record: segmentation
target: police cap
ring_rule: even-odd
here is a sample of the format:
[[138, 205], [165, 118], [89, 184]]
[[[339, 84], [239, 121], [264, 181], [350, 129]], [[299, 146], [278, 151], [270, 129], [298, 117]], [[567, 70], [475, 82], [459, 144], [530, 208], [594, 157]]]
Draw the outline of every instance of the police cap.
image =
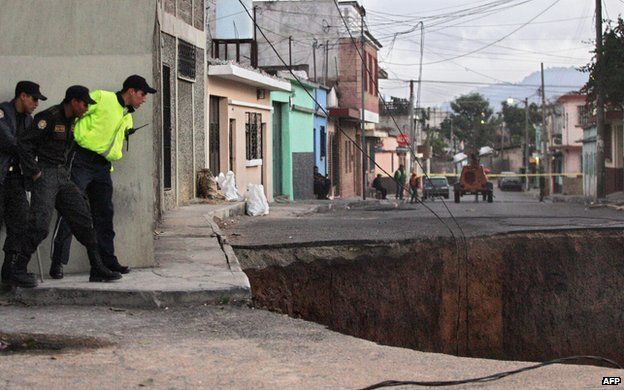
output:
[[90, 96], [89, 93], [89, 89], [83, 86], [79, 85], [74, 85], [69, 87], [66, 91], [65, 97], [62, 103], [67, 103], [73, 99], [84, 102], [89, 105], [97, 104]]
[[47, 100], [47, 97], [41, 94], [39, 84], [31, 81], [20, 81], [16, 84], [15, 91], [15, 97], [18, 97], [21, 93], [25, 93], [30, 96], [38, 99], [43, 101]]
[[123, 86], [124, 91], [131, 88], [136, 90], [140, 90], [144, 92], [144, 93], [153, 94], [157, 92], [157, 90], [149, 86], [145, 79], [141, 76], [137, 75], [131, 75], [124, 81]]

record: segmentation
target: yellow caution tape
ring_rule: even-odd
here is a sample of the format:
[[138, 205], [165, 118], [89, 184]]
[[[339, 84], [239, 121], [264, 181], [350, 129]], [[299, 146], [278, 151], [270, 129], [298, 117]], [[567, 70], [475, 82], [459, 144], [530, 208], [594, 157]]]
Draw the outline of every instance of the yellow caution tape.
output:
[[[512, 174], [486, 174], [488, 178], [507, 177], [542, 177], [540, 176], [551, 177], [561, 176], [570, 177], [582, 177], [584, 173], [551, 173], [535, 174], [531, 173], [527, 174], [517, 173]], [[430, 177], [435, 176], [441, 176], [452, 177], [459, 176], [459, 174], [449, 173], [430, 173], [429, 175]]]

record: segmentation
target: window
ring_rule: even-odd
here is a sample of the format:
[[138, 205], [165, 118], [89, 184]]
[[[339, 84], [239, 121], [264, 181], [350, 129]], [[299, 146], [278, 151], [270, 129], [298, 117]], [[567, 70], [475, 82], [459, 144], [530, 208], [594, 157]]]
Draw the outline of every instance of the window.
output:
[[172, 188], [172, 160], [171, 147], [172, 129], [171, 100], [170, 85], [171, 83], [170, 68], [163, 65], [162, 74], [162, 102], [163, 110], [162, 114], [163, 126], [162, 140], [163, 158], [163, 186], [166, 191]]
[[245, 129], [246, 133], [246, 159], [251, 160], [262, 159], [262, 134], [267, 124], [262, 123], [262, 115], [259, 113], [246, 112], [246, 119]]
[[178, 72], [180, 76], [194, 80], [196, 76], [196, 51], [195, 46], [182, 40], [178, 40]]
[[577, 125], [587, 125], [588, 121], [588, 111], [587, 106], [583, 105], [581, 106], [577, 106], [577, 115], [578, 113], [577, 120]]
[[374, 172], [376, 167], [375, 163], [376, 159], [375, 154], [375, 142], [372, 142], [368, 143], [368, 151], [369, 157], [366, 163], [369, 172]]
[[320, 158], [322, 159], [326, 157], [327, 153], [327, 140], [326, 135], [327, 137], [325, 126], [320, 126]]
[[375, 69], [373, 63], [373, 59], [372, 55], [368, 54], [368, 72], [370, 72], [369, 83], [369, 92], [374, 95], [375, 87], [374, 89], [375, 81], [375, 72], [374, 74]]
[[612, 135], [611, 126], [609, 125], [605, 125], [604, 132], [604, 152], [605, 160], [610, 161], [612, 161]]
[[375, 85], [374, 91], [374, 95], [377, 96], [378, 96], [378, 84], [379, 70], [377, 58], [375, 58], [374, 63], [374, 72], [373, 74], [375, 78], [374, 86]]

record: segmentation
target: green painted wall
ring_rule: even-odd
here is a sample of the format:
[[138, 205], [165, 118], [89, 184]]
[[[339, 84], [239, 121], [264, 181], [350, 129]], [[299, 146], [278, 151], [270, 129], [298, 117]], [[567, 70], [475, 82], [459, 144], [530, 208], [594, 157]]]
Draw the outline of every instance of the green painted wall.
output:
[[[282, 183], [283, 195], [287, 195], [289, 199], [293, 199], [294, 192], [293, 185], [293, 162], [292, 153], [297, 153], [306, 152], [313, 153], [313, 147], [314, 139], [313, 135], [314, 121], [314, 117], [312, 113], [294, 110], [289, 106], [289, 102], [297, 106], [311, 109], [315, 109], [315, 103], [300, 85], [297, 81], [291, 81], [292, 92], [270, 92], [271, 105], [274, 102], [286, 103], [282, 105], [282, 146], [281, 150], [282, 166]], [[314, 96], [314, 86], [306, 86], [306, 89]], [[274, 154], [273, 158], [281, 158]]]

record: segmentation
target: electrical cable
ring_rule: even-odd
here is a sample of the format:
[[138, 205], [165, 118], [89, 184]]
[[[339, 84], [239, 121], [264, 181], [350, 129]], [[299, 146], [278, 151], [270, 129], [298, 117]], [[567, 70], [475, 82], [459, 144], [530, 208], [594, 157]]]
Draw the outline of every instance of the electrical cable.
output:
[[482, 383], [495, 381], [513, 375], [555, 364], [566, 363], [564, 362], [583, 360], [591, 360], [610, 364], [615, 368], [622, 369], [623, 367], [613, 360], [598, 356], [571, 356], [552, 360], [514, 370], [507, 371], [481, 377], [467, 379], [446, 381], [397, 381], [393, 380], [385, 381], [363, 388], [362, 390], [371, 390], [385, 387], [408, 386], [406, 385], [419, 386], [429, 386], [433, 387], [450, 386], [472, 383]]
[[514, 29], [509, 33], [500, 38], [481, 47], [463, 54], [442, 60], [426, 63], [428, 65], [435, 64], [459, 58], [482, 51], [486, 48], [492, 46], [518, 31], [545, 13], [561, 1], [559, 0], [555, 0], [554, 2], [535, 16], [528, 21], [519, 26], [518, 28]]
[[[463, 253], [464, 267], [466, 271], [465, 276], [467, 278], [468, 253], [466, 236], [461, 226], [442, 197], [439, 197], [443, 205], [452, 220], [459, 230], [461, 239], [461, 242], [458, 241], [449, 225], [445, 225], [452, 235], [456, 248], [457, 257], [458, 299], [457, 323], [456, 330], [456, 349], [459, 353], [459, 327], [461, 302], [460, 289], [460, 263], [462, 258], [460, 256], [460, 244], [464, 249]], [[351, 39], [354, 48], [358, 54], [363, 64], [367, 64], [364, 55], [357, 46], [355, 39], [349, 28], [348, 24], [342, 14], [337, 0], [333, 0], [336, 8]], [[408, 147], [415, 161], [421, 169], [426, 180], [433, 186], [433, 182], [420, 162], [417, 158], [410, 139]], [[382, 99], [382, 103], [389, 113], [391, 118], [400, 134], [405, 138], [405, 134], [401, 129], [396, 120], [387, 106], [386, 102]], [[464, 298], [466, 301], [466, 308], [468, 311], [468, 283], [466, 278]], [[376, 79], [366, 65], [363, 66], [371, 79]], [[380, 95], [378, 86], [374, 83], [377, 94]], [[466, 314], [466, 319], [469, 317]], [[377, 165], [375, 161], [372, 162]]]
[[[329, 118], [329, 114], [303, 84], [281, 56], [267, 37], [262, 29], [255, 20], [247, 8], [241, 0], [238, 0], [241, 5], [258, 30], [273, 50], [279, 59], [287, 68], [290, 74], [299, 85], [302, 86], [307, 95], [318, 105], [320, 110]], [[370, 160], [372, 160], [376, 167], [386, 174], [389, 178], [395, 179], [390, 174], [372, 159], [370, 155], [366, 153], [358, 143], [354, 140], [338, 125], [336, 125], [337, 129], [365, 156]], [[454, 240], [456, 240], [453, 230], [448, 225], [438, 214], [423, 202], [419, 199], [419, 203], [433, 214], [449, 231]]]

